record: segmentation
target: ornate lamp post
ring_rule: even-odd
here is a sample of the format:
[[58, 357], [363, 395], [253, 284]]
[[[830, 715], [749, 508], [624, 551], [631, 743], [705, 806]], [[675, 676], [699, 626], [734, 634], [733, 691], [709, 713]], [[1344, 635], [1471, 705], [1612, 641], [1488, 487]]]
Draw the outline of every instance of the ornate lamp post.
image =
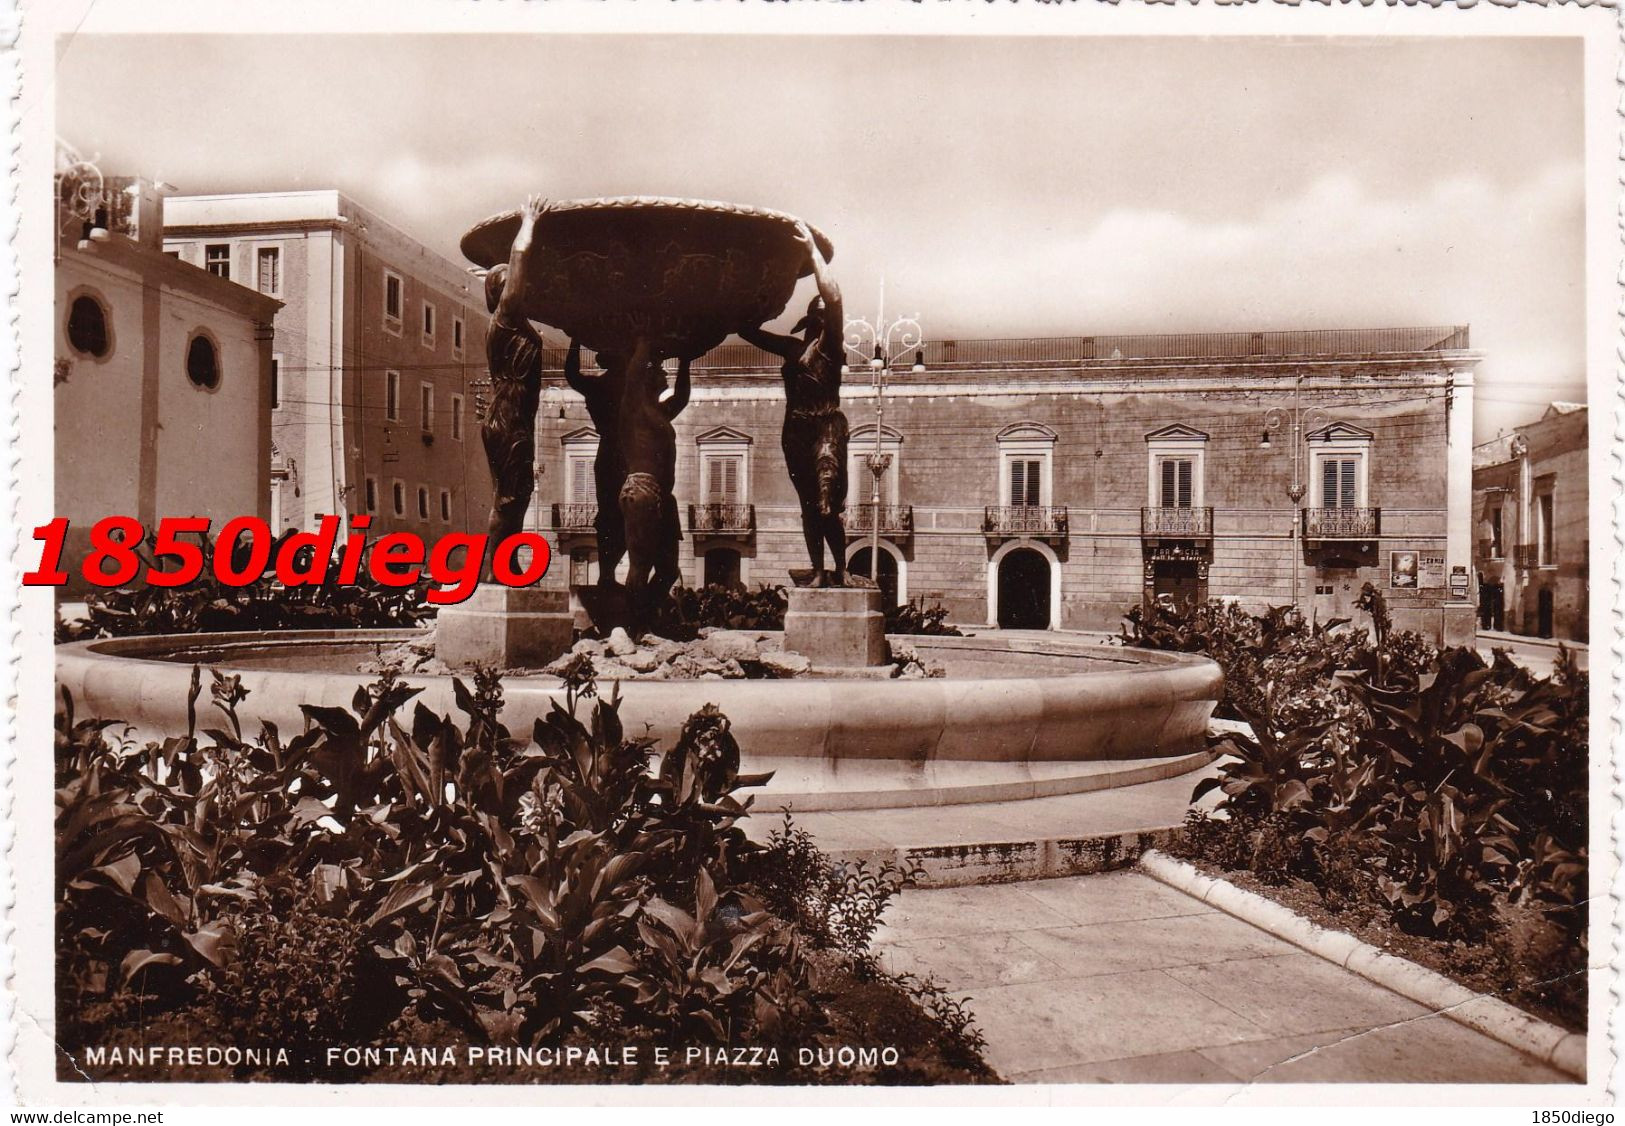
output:
[[1306, 434], [1314, 428], [1328, 424], [1331, 417], [1320, 407], [1303, 408], [1301, 395], [1303, 377], [1301, 373], [1294, 377], [1292, 408], [1272, 407], [1264, 412], [1263, 429], [1259, 444], [1262, 449], [1271, 449], [1270, 433], [1290, 423], [1291, 433], [1291, 481], [1286, 491], [1295, 508], [1289, 538], [1290, 549], [1289, 566], [1292, 583], [1292, 602], [1295, 609], [1299, 604], [1298, 559], [1298, 536], [1301, 517], [1299, 506], [1307, 491], [1306, 476]]
[[883, 395], [885, 375], [897, 358], [911, 351], [917, 351], [923, 343], [923, 332], [916, 317], [900, 317], [888, 322], [883, 320], [883, 295], [880, 314], [873, 323], [864, 318], [849, 318], [845, 324], [845, 347], [851, 360], [848, 370], [860, 363], [866, 364], [870, 370], [876, 408], [874, 449], [865, 459], [872, 476], [872, 517], [870, 541], [870, 578], [878, 586], [878, 567], [881, 514], [881, 480], [891, 464], [891, 455], [883, 453], [881, 445], [884, 413]]

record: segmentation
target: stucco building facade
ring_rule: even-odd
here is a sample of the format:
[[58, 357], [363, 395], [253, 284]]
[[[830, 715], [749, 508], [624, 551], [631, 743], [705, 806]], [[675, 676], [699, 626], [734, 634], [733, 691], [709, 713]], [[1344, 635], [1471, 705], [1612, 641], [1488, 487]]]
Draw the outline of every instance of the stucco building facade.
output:
[[[876, 448], [876, 395], [866, 369], [854, 369], [842, 391], [851, 430], [848, 564], [867, 574], [872, 527], [879, 521], [881, 579], [890, 597], [943, 603], [955, 622], [1012, 627], [1115, 630], [1128, 607], [1148, 598], [1233, 598], [1252, 608], [1297, 601], [1320, 618], [1350, 617], [1364, 581], [1384, 590], [1398, 625], [1459, 642], [1472, 636], [1471, 462], [1474, 354], [1465, 327], [935, 342], [886, 373], [878, 448], [891, 456], [876, 509], [864, 456]], [[683, 511], [683, 582], [785, 583], [806, 560], [795, 498], [779, 452], [784, 400], [775, 362], [745, 345], [730, 342], [697, 363], [691, 405], [678, 419], [677, 496]], [[550, 537], [559, 561], [549, 582], [579, 584], [596, 578], [591, 462], [597, 439], [580, 398], [551, 376], [543, 400], [538, 439], [538, 493], [529, 524]]]
[[72, 597], [90, 588], [79, 575], [93, 523], [106, 516], [133, 516], [151, 533], [160, 517], [207, 517], [216, 529], [234, 516], [269, 516], [271, 452], [272, 328], [278, 300], [226, 282], [161, 251], [162, 200], [148, 182], [109, 178], [93, 221], [82, 221], [66, 208], [59, 209], [54, 360], [54, 486], [56, 515], [70, 520], [63, 563], [70, 580], [61, 592]]
[[1589, 464], [1588, 411], [1582, 403], [1553, 403], [1540, 419], [1475, 447], [1473, 476], [1475, 545], [1474, 560], [1479, 582], [1479, 620], [1482, 628], [1582, 641], [1589, 636]]
[[485, 339], [488, 322], [480, 283], [466, 271], [338, 191], [326, 190], [175, 197], [166, 202], [165, 249], [183, 262], [283, 302], [272, 345], [273, 391], [269, 412], [273, 467], [269, 504], [274, 530], [313, 529], [324, 513], [369, 513], [374, 535], [401, 529], [431, 538], [453, 531], [484, 531], [491, 493], [478, 431], [477, 404], [486, 374]]

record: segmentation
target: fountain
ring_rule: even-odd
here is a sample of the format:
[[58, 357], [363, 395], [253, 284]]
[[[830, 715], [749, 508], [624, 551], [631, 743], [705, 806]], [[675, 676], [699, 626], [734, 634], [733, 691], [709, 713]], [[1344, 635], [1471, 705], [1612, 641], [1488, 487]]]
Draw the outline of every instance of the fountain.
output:
[[[727, 713], [751, 771], [776, 771], [759, 808], [849, 810], [1008, 801], [1126, 786], [1193, 771], [1211, 760], [1203, 741], [1222, 678], [1216, 665], [1202, 658], [1094, 644], [1069, 636], [899, 637], [946, 673], [942, 678], [899, 680], [818, 674], [821, 668], [873, 665], [886, 659], [876, 591], [838, 586], [793, 592], [785, 639], [815, 650], [813, 675], [786, 680], [636, 681], [619, 686], [627, 731], [647, 731], [670, 747], [685, 717], [709, 702]], [[534, 240], [544, 251], [528, 261], [512, 296], [525, 317], [555, 326], [601, 354], [694, 357], [744, 326], [757, 326], [783, 313], [799, 278], [821, 265], [810, 262], [810, 242], [826, 262], [833, 252], [827, 237], [778, 212], [719, 203], [639, 197], [557, 203], [533, 216]], [[237, 674], [250, 693], [242, 713], [296, 731], [302, 724], [301, 703], [344, 707], [367, 676], [358, 669], [379, 650], [422, 635], [400, 630], [112, 638], [58, 646], [56, 675], [82, 714], [117, 718], [143, 736], [186, 730], [187, 689], [194, 662]], [[484, 587], [466, 605], [442, 609], [436, 629], [443, 657], [538, 668], [570, 645], [562, 592]], [[504, 723], [521, 732], [565, 696], [559, 680], [545, 675], [506, 677]], [[469, 260], [489, 268], [507, 262], [522, 216], [512, 212], [480, 222], [462, 240]], [[451, 677], [405, 675], [425, 705], [439, 712], [455, 711]], [[504, 422], [522, 442], [533, 419]]]

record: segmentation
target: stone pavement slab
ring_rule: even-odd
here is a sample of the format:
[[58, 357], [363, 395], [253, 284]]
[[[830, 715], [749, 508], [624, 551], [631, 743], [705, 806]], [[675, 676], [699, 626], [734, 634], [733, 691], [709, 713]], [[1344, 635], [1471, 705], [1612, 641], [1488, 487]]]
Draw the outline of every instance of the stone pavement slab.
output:
[[1353, 1082], [1573, 1083], [1564, 1073], [1130, 869], [1100, 874], [994, 885], [905, 891], [893, 905], [874, 943], [885, 967], [930, 976], [969, 1006], [988, 1041], [987, 1059], [1004, 1077], [1019, 1082], [1116, 1083]]

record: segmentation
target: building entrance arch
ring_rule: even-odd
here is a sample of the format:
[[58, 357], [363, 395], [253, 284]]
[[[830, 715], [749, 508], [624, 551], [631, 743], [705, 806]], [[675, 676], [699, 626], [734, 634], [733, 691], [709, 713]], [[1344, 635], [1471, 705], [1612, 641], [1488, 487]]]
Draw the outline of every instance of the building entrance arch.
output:
[[1034, 629], [1059, 629], [1060, 609], [1060, 561], [1048, 546], [1037, 540], [1010, 541], [1001, 547], [989, 562], [989, 624], [1005, 628]]

